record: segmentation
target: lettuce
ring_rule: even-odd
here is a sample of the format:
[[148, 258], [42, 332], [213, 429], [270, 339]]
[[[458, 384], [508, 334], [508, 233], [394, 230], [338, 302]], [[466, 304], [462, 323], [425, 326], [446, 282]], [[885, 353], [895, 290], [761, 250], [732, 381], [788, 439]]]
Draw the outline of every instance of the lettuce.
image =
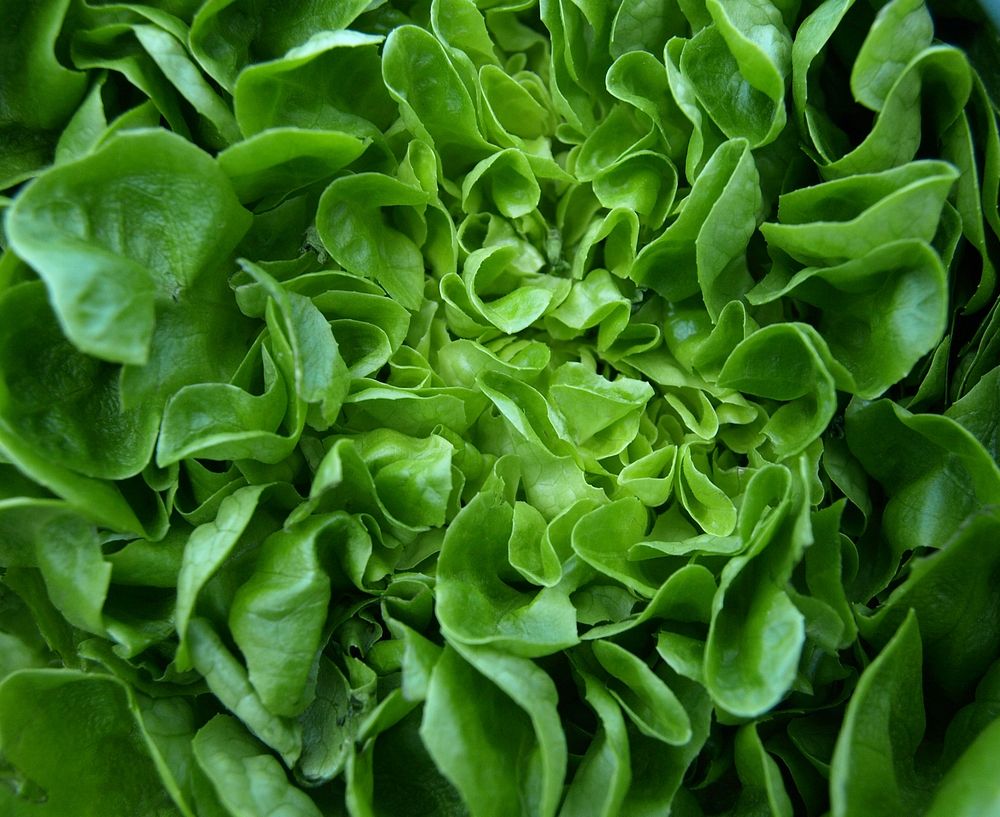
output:
[[1000, 815], [994, 760], [1000, 748], [1000, 132], [1000, 37], [973, 3], [854, 0], [326, 0], [0, 1], [0, 482], [0, 813], [14, 817], [396, 817], [641, 817], [645, 815]]

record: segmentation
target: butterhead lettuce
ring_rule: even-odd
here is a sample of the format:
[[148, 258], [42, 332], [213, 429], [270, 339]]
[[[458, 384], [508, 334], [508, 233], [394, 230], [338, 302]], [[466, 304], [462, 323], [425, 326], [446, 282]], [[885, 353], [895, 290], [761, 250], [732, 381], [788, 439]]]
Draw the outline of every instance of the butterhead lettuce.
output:
[[0, 813], [14, 817], [749, 817], [1000, 814], [994, 761], [1000, 748], [1000, 213], [1000, 38], [977, 5], [916, 0], [148, 0], [0, 0]]

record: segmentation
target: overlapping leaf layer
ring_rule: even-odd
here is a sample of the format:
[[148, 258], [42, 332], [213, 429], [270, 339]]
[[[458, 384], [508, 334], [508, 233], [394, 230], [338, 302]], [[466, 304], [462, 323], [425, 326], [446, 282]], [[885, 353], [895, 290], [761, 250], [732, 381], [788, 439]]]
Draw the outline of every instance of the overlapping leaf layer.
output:
[[998, 39], [974, 4], [870, 0], [149, 0], [0, 0], [0, 467], [0, 783], [0, 813], [14, 817], [432, 817], [1000, 815], [995, 759], [1000, 750], [1000, 396]]

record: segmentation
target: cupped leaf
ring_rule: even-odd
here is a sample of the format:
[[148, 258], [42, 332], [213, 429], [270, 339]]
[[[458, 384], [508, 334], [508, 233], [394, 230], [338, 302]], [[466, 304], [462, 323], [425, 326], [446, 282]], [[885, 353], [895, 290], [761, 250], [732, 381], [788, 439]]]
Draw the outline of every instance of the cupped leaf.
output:
[[479, 83], [485, 101], [498, 124], [507, 134], [526, 139], [536, 139], [553, 129], [554, 118], [551, 112], [544, 85], [536, 80], [536, 75], [526, 73], [511, 77], [495, 64], [484, 64], [479, 71]]
[[945, 416], [910, 413], [887, 399], [871, 403], [855, 402], [848, 409], [846, 416], [847, 443], [869, 474], [882, 483], [889, 497], [884, 509], [883, 530], [896, 558], [906, 550], [922, 547], [937, 548], [946, 542], [967, 517], [983, 507], [1000, 502], [1000, 473], [996, 463], [975, 438], [956, 422]]
[[779, 199], [778, 223], [766, 223], [760, 227], [770, 247], [780, 249], [804, 264], [829, 266], [860, 257], [885, 244], [904, 239], [919, 239], [928, 243], [934, 238], [945, 202], [957, 178], [956, 169], [944, 162], [922, 161], [874, 174], [860, 174], [793, 191]]
[[936, 45], [925, 49], [907, 64], [890, 89], [869, 133], [858, 146], [821, 167], [825, 178], [839, 178], [858, 173], [868, 173], [898, 166], [915, 159], [923, 134], [922, 100], [927, 97], [931, 126], [943, 131], [953, 122], [967, 102], [972, 90], [972, 77], [967, 60], [962, 52], [950, 46]]
[[289, 293], [259, 267], [250, 262], [240, 261], [244, 269], [264, 287], [270, 297], [265, 313], [276, 362], [281, 369], [289, 389], [293, 388], [298, 399], [312, 410], [306, 420], [313, 427], [321, 430], [329, 427], [337, 417], [348, 389], [347, 372], [330, 325], [320, 310], [307, 298], [296, 293]]
[[574, 283], [565, 299], [545, 316], [544, 320], [547, 331], [556, 339], [568, 339], [582, 336], [587, 330], [598, 327], [597, 342], [599, 348], [606, 349], [618, 338], [628, 323], [631, 312], [631, 304], [607, 270], [597, 269], [589, 273], [584, 280]]
[[730, 499], [699, 466], [695, 458], [692, 447], [685, 446], [679, 451], [676, 480], [680, 502], [686, 511], [706, 533], [721, 537], [728, 536], [733, 530], [736, 524], [737, 515], [735, 507]]
[[508, 149], [494, 154], [478, 163], [465, 177], [463, 184], [463, 208], [470, 212], [481, 210], [484, 199], [491, 202], [496, 209], [509, 218], [525, 216], [537, 207], [541, 193], [538, 183], [524, 154], [514, 149]]
[[[858, 626], [863, 636], [880, 648], [884, 646], [906, 616], [913, 612], [921, 628], [922, 640], [928, 675], [940, 689], [957, 699], [986, 672], [1000, 642], [1000, 611], [991, 589], [1000, 569], [997, 532], [1000, 520], [994, 507], [969, 516], [950, 539], [943, 543], [940, 550], [912, 561], [907, 578], [871, 616], [858, 616]], [[962, 604], [956, 604], [951, 591], [957, 587], [962, 587]]]
[[579, 520], [572, 531], [572, 546], [575, 553], [596, 570], [617, 581], [634, 592], [650, 598], [654, 595], [663, 578], [656, 575], [656, 566], [647, 562], [632, 561], [629, 557], [629, 547], [646, 538], [648, 511], [637, 498], [625, 498], [592, 510]]
[[391, 215], [395, 208], [421, 208], [430, 202], [427, 192], [382, 174], [364, 173], [335, 180], [322, 195], [317, 213], [317, 228], [323, 243], [333, 258], [347, 270], [362, 277], [373, 278], [399, 303], [410, 310], [419, 308], [423, 295], [424, 262], [418, 244], [408, 235], [392, 224]]
[[399, 104], [401, 117], [411, 131], [434, 145], [446, 167], [459, 169], [485, 157], [491, 150], [479, 129], [474, 102], [458, 73], [450, 62], [442, 45], [428, 32], [416, 26], [409, 25], [396, 28], [386, 40], [383, 57], [383, 73], [386, 87]]
[[593, 452], [594, 456], [600, 458], [619, 453], [636, 435], [641, 411], [654, 394], [652, 388], [648, 383], [624, 377], [611, 381], [589, 370], [583, 364], [567, 363], [558, 369], [549, 390], [554, 407], [565, 417], [568, 440]]
[[761, 147], [773, 141], [785, 125], [784, 79], [790, 69], [791, 39], [781, 14], [771, 2], [725, 4], [716, 0], [709, 0], [706, 6], [715, 23], [700, 30], [684, 50], [680, 68], [689, 78], [701, 103], [728, 138], [747, 138], [753, 147]]
[[229, 626], [237, 645], [246, 661], [250, 680], [265, 705], [278, 716], [297, 716], [308, 706], [311, 691], [307, 687], [315, 656], [319, 648], [331, 594], [329, 577], [324, 569], [321, 542], [324, 538], [335, 539], [338, 519], [313, 516], [306, 522], [272, 534], [262, 544], [253, 573], [236, 593], [229, 611]]
[[188, 458], [201, 457], [220, 460], [253, 458], [265, 462], [276, 463], [287, 457], [296, 443], [296, 434], [284, 435], [277, 433], [289, 407], [288, 390], [269, 352], [264, 347], [255, 347], [249, 356], [249, 364], [244, 371], [252, 367], [258, 353], [263, 359], [263, 392], [257, 396], [235, 384], [201, 383], [184, 387], [169, 400], [165, 409], [160, 435], [157, 442], [157, 463], [162, 467]]
[[[638, 49], [619, 56], [608, 71], [606, 82], [608, 91], [617, 98], [634, 106], [653, 121], [666, 143], [668, 157], [675, 161], [681, 157], [690, 137], [689, 128], [669, 90], [669, 80], [665, 67], [653, 54], [659, 52], [659, 47], [650, 54]], [[619, 20], [625, 10], [625, 3], [619, 11]]]
[[186, 49], [187, 31], [183, 26], [173, 24], [172, 19], [149, 12], [147, 18], [152, 24], [139, 24], [132, 27], [135, 37], [165, 77], [199, 115], [206, 142], [214, 147], [232, 144], [241, 137], [233, 112], [230, 107], [201, 73], [196, 63]]
[[311, 507], [305, 506], [298, 512], [301, 518], [314, 509], [326, 511], [336, 509], [366, 513], [395, 527], [417, 531], [442, 525], [446, 517], [454, 485], [452, 466], [454, 449], [443, 437], [432, 435], [425, 438], [410, 437], [386, 427], [347, 438], [333, 438], [328, 441], [329, 448], [317, 465], [310, 493]]
[[303, 751], [295, 770], [309, 785], [331, 780], [342, 772], [352, 751], [363, 721], [375, 706], [377, 677], [370, 667], [350, 656], [343, 658], [347, 668], [345, 673], [327, 657], [320, 657], [316, 681], [316, 698], [302, 715], [303, 729]]
[[[470, 254], [463, 267], [462, 276], [472, 314], [478, 313], [486, 322], [509, 334], [517, 333], [533, 323], [561, 302], [570, 288], [569, 281], [542, 275], [517, 273], [511, 266], [517, 255], [517, 249], [507, 243], [478, 249]], [[446, 285], [442, 280], [442, 293]]]
[[0, 421], [6, 434], [15, 434], [38, 454], [84, 475], [104, 479], [123, 479], [139, 473], [149, 461], [158, 423], [157, 412], [149, 407], [122, 408], [119, 387], [119, 368], [76, 350], [59, 329], [42, 284], [36, 280], [5, 291], [0, 298], [0, 365], [3, 369], [0, 390]]
[[472, 814], [484, 817], [508, 815], [551, 817], [555, 815], [561, 796], [566, 765], [566, 746], [556, 709], [557, 693], [551, 678], [529, 660], [490, 649], [447, 646], [432, 672], [421, 727], [421, 736], [436, 764], [458, 789]]
[[[266, 707], [248, 679], [246, 670], [205, 618], [193, 618], [188, 625], [188, 643], [193, 665], [204, 678], [209, 688], [219, 701], [228, 709], [255, 735], [280, 754], [287, 764], [293, 765], [302, 752], [302, 729], [299, 723], [275, 715]], [[277, 761], [268, 754], [269, 760], [277, 766]]]
[[747, 244], [757, 224], [757, 215], [761, 200], [758, 172], [746, 140], [736, 139], [725, 143], [718, 148], [699, 175], [677, 219], [658, 237], [643, 248], [629, 274], [638, 284], [652, 288], [670, 300], [677, 301], [700, 292], [711, 315], [716, 318], [729, 301], [740, 298], [751, 286], [745, 256]]
[[250, 524], [267, 487], [258, 485], [239, 488], [221, 500], [215, 518], [196, 528], [187, 541], [177, 579], [177, 597], [175, 609], [175, 623], [181, 643], [174, 661], [185, 668], [191, 665], [185, 642], [188, 623], [195, 614], [198, 598], [205, 585], [220, 568], [236, 547]]
[[34, 267], [46, 285], [57, 316], [69, 340], [82, 352], [110, 361], [143, 365], [149, 358], [158, 304], [177, 297], [225, 260], [249, 226], [250, 216], [240, 206], [225, 176], [209, 156], [179, 137], [161, 130], [121, 134], [100, 150], [80, 160], [51, 169], [19, 197], [7, 220], [7, 231], [16, 253]]
[[561, 817], [613, 817], [619, 814], [632, 780], [632, 761], [626, 723], [620, 706], [597, 676], [574, 667], [584, 682], [586, 700], [597, 716], [599, 727], [569, 786], [561, 812]]
[[815, 307], [819, 315], [814, 324], [834, 357], [854, 378], [849, 390], [866, 399], [876, 398], [908, 374], [919, 360], [936, 346], [946, 329], [948, 296], [946, 271], [937, 254], [924, 242], [912, 240], [903, 240], [881, 245], [860, 258], [830, 267], [810, 267], [795, 274], [782, 289], [774, 293], [752, 291], [748, 297], [754, 303], [771, 301], [783, 296], [789, 296]]
[[[390, 124], [396, 113], [381, 78], [381, 63], [377, 51], [382, 37], [354, 31], [319, 31], [286, 52], [275, 53], [270, 61], [254, 63], [238, 74], [233, 92], [235, 114], [241, 131], [248, 137], [273, 128], [292, 127], [307, 129], [340, 131], [362, 137], [381, 138], [380, 131]], [[204, 13], [214, 4], [207, 4]]]
[[795, 678], [805, 638], [804, 618], [785, 589], [792, 570], [811, 538], [801, 485], [796, 484], [801, 477], [778, 465], [757, 471], [748, 486], [740, 521], [740, 533], [750, 540], [751, 550], [727, 562], [712, 607], [712, 618], [704, 655], [704, 677], [706, 686], [719, 707], [738, 716], [753, 717], [775, 706], [789, 690]]
[[532, 657], [552, 653], [577, 642], [575, 612], [565, 592], [559, 587], [546, 587], [535, 593], [520, 591], [513, 582], [520, 578], [508, 562], [509, 545], [514, 529], [515, 511], [506, 494], [516, 489], [516, 478], [504, 473], [499, 463], [488, 483], [451, 523], [445, 536], [438, 562], [437, 613], [443, 631], [452, 640], [462, 644], [495, 646], [512, 654]]
[[890, 89], [902, 73], [908, 62], [931, 44], [933, 33], [933, 22], [926, 4], [917, 0], [894, 0], [880, 9], [855, 59], [851, 72], [851, 92], [858, 102], [875, 111], [881, 110]]
[[594, 192], [602, 205], [610, 209], [627, 208], [635, 212], [646, 224], [655, 229], [663, 223], [674, 202], [678, 184], [676, 167], [661, 154], [651, 151], [640, 151], [628, 155], [599, 173], [593, 180]]
[[792, 323], [764, 327], [738, 345], [728, 359], [719, 376], [720, 385], [785, 403], [772, 412], [763, 432], [769, 439], [779, 457], [791, 456], [802, 451], [820, 435], [832, 418], [836, 408], [835, 379], [821, 351], [822, 341], [811, 328]]
[[777, 762], [767, 751], [762, 743], [755, 724], [751, 723], [741, 727], [735, 739], [735, 761], [737, 772], [743, 785], [736, 808], [742, 810], [749, 811], [755, 803], [766, 802], [768, 813], [776, 817], [790, 817], [793, 813], [792, 802], [789, 797]]
[[926, 813], [930, 817], [970, 817], [981, 814], [987, 814], [1000, 808], [1000, 790], [992, 773], [996, 753], [1000, 750], [1000, 720], [991, 723], [965, 751], [941, 781]]

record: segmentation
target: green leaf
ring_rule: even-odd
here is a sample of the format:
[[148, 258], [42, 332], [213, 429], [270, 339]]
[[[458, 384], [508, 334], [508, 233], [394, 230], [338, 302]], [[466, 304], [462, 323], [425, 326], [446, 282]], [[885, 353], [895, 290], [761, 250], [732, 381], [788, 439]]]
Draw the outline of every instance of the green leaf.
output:
[[791, 39], [780, 12], [768, 1], [750, 3], [724, 4], [718, 0], [710, 0], [706, 5], [714, 21], [696, 34], [684, 50], [679, 67], [693, 85], [699, 101], [728, 138], [746, 138], [754, 149], [772, 143], [785, 125], [784, 80], [789, 68]]
[[2, 554], [5, 566], [37, 566], [40, 570], [52, 602], [72, 625], [94, 633], [104, 634], [105, 627], [102, 611], [108, 592], [113, 567], [103, 559], [97, 531], [92, 524], [58, 500], [14, 498], [0, 501], [0, 528], [4, 542]]
[[800, 477], [779, 466], [769, 466], [753, 475], [741, 510], [740, 533], [750, 540], [750, 551], [727, 562], [712, 607], [712, 616], [704, 658], [705, 684], [718, 706], [740, 717], [754, 717], [776, 705], [790, 688], [795, 678], [805, 638], [804, 619], [785, 589], [793, 567], [811, 538], [800, 485], [795, 484]]
[[[873, 615], [857, 617], [862, 636], [877, 646], [883, 646], [909, 613], [914, 612], [920, 626], [928, 675], [944, 693], [957, 699], [976, 683], [990, 665], [1000, 641], [1000, 611], [992, 597], [992, 579], [998, 572], [1000, 561], [996, 534], [1000, 521], [994, 508], [970, 515], [939, 550], [910, 562], [907, 578], [886, 600]], [[952, 592], [955, 587], [962, 587], [962, 604], [957, 604]]]
[[886, 244], [902, 239], [920, 239], [928, 243], [934, 238], [943, 206], [957, 178], [956, 169], [942, 162], [926, 161], [913, 163], [879, 173], [859, 174], [794, 191], [779, 198], [778, 218], [780, 223], [762, 225], [761, 229], [770, 247], [780, 249], [804, 264], [831, 266], [846, 260], [859, 258]]
[[383, 54], [383, 73], [386, 87], [399, 105], [400, 114], [405, 124], [416, 137], [425, 139], [433, 145], [447, 168], [462, 168], [484, 157], [491, 149], [479, 130], [473, 100], [455, 68], [449, 61], [443, 46], [428, 32], [416, 26], [405, 25], [393, 30], [386, 41]]
[[373, 671], [360, 661], [350, 657], [344, 659], [347, 666], [346, 676], [330, 659], [321, 656], [316, 681], [316, 698], [302, 715], [303, 731], [303, 752], [298, 762], [297, 771], [307, 784], [318, 784], [332, 779], [343, 771], [363, 721], [375, 705], [377, 677]]
[[7, 0], [0, 7], [0, 15], [5, 21], [0, 43], [0, 137], [4, 147], [0, 154], [0, 189], [5, 189], [33, 175], [52, 161], [58, 131], [69, 119], [86, 92], [86, 76], [61, 64], [55, 55], [54, 46], [69, 6], [68, 0], [47, 0], [29, 7], [14, 0]]
[[616, 57], [627, 52], [658, 52], [671, 34], [682, 35], [688, 25], [678, 2], [669, 2], [661, 5], [647, 0], [625, 0], [615, 15], [610, 46], [611, 55]]
[[624, 585], [635, 593], [651, 598], [662, 580], [655, 572], [655, 564], [631, 560], [628, 555], [628, 546], [646, 538], [648, 512], [639, 500], [634, 498], [625, 498], [592, 510], [578, 521], [572, 532], [572, 546], [575, 553], [588, 564], [598, 571]]
[[955, 401], [946, 411], [946, 415], [957, 422], [974, 436], [995, 461], [1000, 462], [1000, 441], [996, 419], [998, 412], [996, 402], [1000, 395], [1000, 366], [986, 374], [960, 399]]
[[250, 680], [265, 706], [276, 715], [291, 717], [299, 715], [309, 703], [309, 678], [320, 643], [331, 595], [329, 578], [323, 569], [319, 541], [327, 530], [331, 520], [313, 516], [307, 523], [274, 533], [262, 543], [253, 574], [236, 592], [229, 611], [229, 625], [235, 641], [245, 659]]
[[846, 415], [848, 445], [867, 472], [884, 486], [889, 496], [884, 508], [883, 529], [896, 559], [906, 550], [921, 547], [939, 548], [967, 517], [986, 505], [997, 503], [1000, 498], [1000, 472], [992, 458], [962, 426], [944, 415], [911, 414], [887, 399], [871, 403], [853, 403]]
[[[231, 711], [257, 736], [281, 755], [287, 764], [292, 765], [302, 752], [302, 730], [300, 725], [275, 715], [269, 711], [249, 681], [244, 668], [205, 619], [195, 618], [188, 623], [188, 644], [193, 663], [219, 701]], [[272, 762], [277, 763], [268, 755]]]
[[240, 70], [249, 63], [272, 59], [283, 55], [295, 46], [299, 46], [317, 32], [334, 31], [345, 28], [365, 9], [367, 3], [354, 0], [319, 10], [300, 0], [292, 6], [281, 9], [258, 4], [249, 0], [209, 0], [199, 10], [193, 21], [190, 36], [191, 50], [208, 73], [226, 89], [231, 90]]
[[719, 376], [720, 385], [785, 403], [771, 413], [762, 431], [769, 439], [777, 456], [783, 458], [799, 453], [817, 438], [830, 421], [836, 409], [835, 381], [828, 364], [822, 339], [809, 327], [793, 323], [787, 323], [762, 328], [739, 344], [727, 360]]
[[265, 312], [276, 363], [282, 371], [287, 384], [303, 403], [312, 405], [315, 410], [306, 420], [315, 428], [322, 430], [330, 426], [338, 414], [348, 389], [346, 366], [340, 356], [336, 340], [328, 321], [319, 309], [307, 297], [294, 293], [289, 293], [259, 267], [250, 262], [242, 261], [243, 269], [264, 287], [270, 297]]
[[321, 811], [306, 794], [292, 785], [278, 761], [230, 716], [218, 715], [199, 730], [193, 741], [194, 752], [200, 768], [209, 780], [221, 803], [233, 814], [262, 816], [280, 813], [295, 817], [319, 817]]
[[[179, 137], [159, 130], [123, 134], [89, 157], [51, 169], [18, 198], [6, 223], [14, 251], [32, 265], [46, 284], [56, 315], [69, 340], [82, 352], [107, 360], [141, 365], [149, 359], [158, 305], [177, 297], [223, 261], [249, 226], [249, 215], [239, 205], [224, 175], [207, 155]], [[214, 223], [217, 228], [206, 234], [200, 225]]]
[[246, 140], [232, 145], [218, 155], [219, 165], [229, 178], [241, 202], [252, 202], [269, 195], [284, 194], [330, 177], [364, 152], [367, 143], [357, 138], [337, 131], [322, 131], [286, 127], [271, 129], [257, 133]]
[[972, 79], [967, 60], [960, 50], [946, 46], [930, 46], [910, 61], [892, 86], [870, 132], [857, 147], [824, 166], [824, 177], [839, 178], [856, 173], [869, 173], [899, 166], [914, 159], [920, 145], [922, 133], [921, 105], [917, 101], [926, 97], [934, 100], [933, 124], [943, 131], [952, 123], [966, 103], [972, 90]]
[[559, 587], [546, 587], [533, 594], [515, 589], [510, 580], [518, 575], [508, 563], [509, 543], [514, 532], [515, 510], [505, 495], [516, 488], [516, 479], [502, 472], [499, 462], [488, 483], [451, 523], [445, 536], [438, 563], [437, 615], [444, 633], [454, 642], [472, 645], [491, 645], [514, 654], [531, 657], [553, 653], [577, 642], [575, 612], [565, 592]]
[[[632, 105], [645, 114], [654, 122], [667, 145], [667, 156], [675, 161], [681, 157], [690, 137], [689, 128], [681, 121], [682, 114], [669, 90], [669, 81], [665, 66], [651, 54], [659, 52], [661, 48], [654, 48], [650, 54], [640, 50], [630, 52], [619, 56], [609, 70], [606, 80], [608, 91], [617, 98]], [[628, 10], [624, 3], [618, 14], [618, 21]], [[622, 156], [622, 162], [628, 157]]]
[[204, 119], [208, 124], [206, 141], [223, 145], [231, 144], [241, 138], [233, 112], [202, 75], [186, 49], [186, 31], [182, 28], [173, 32], [165, 30], [157, 25], [138, 25], [133, 28], [137, 39], [165, 76]]
[[926, 5], [918, 0], [894, 0], [881, 8], [867, 35], [855, 60], [850, 77], [852, 94], [858, 102], [875, 111], [881, 110], [890, 89], [902, 73], [907, 63], [932, 43], [933, 22]]
[[182, 665], [187, 664], [185, 641], [188, 624], [195, 612], [198, 596], [205, 585], [221, 566], [236, 546], [250, 522], [267, 487], [263, 486], [249, 486], [238, 489], [220, 502], [216, 517], [193, 531], [185, 547], [182, 561], [177, 578], [177, 597], [175, 613], [176, 628], [181, 641], [176, 661]]
[[640, 412], [653, 395], [652, 387], [647, 383], [623, 376], [611, 381], [591, 371], [583, 364], [568, 363], [557, 369], [549, 389], [553, 405], [566, 418], [566, 439], [591, 451], [595, 457], [600, 458], [618, 453], [636, 436]]
[[368, 513], [397, 527], [418, 531], [440, 526], [444, 522], [453, 488], [452, 447], [443, 437], [431, 436], [424, 439], [409, 437], [385, 427], [350, 438], [330, 439], [329, 450], [318, 464], [310, 495], [313, 504], [317, 509], [330, 510], [340, 508]]
[[863, 673], [846, 712], [843, 726], [838, 737], [830, 772], [831, 813], [836, 817], [868, 812], [901, 813], [922, 807], [926, 792], [920, 784], [914, 765], [914, 756], [924, 734], [925, 720], [921, 682], [921, 641], [916, 616], [910, 613], [889, 643]]
[[317, 214], [317, 226], [321, 239], [333, 258], [347, 270], [359, 276], [373, 278], [401, 305], [412, 310], [419, 308], [423, 294], [424, 264], [418, 244], [409, 236], [394, 226], [390, 214], [398, 208], [418, 208], [429, 203], [429, 196], [422, 190], [382, 174], [364, 173], [338, 179], [331, 183], [322, 196]]
[[556, 689], [549, 676], [526, 659], [485, 648], [455, 648], [448, 646], [432, 672], [421, 727], [421, 738], [438, 767], [456, 786], [474, 817], [513, 815], [553, 817], [561, 798], [566, 762], [566, 746], [556, 709]]
[[699, 175], [677, 219], [656, 239], [643, 248], [629, 274], [638, 284], [651, 287], [671, 301], [678, 301], [700, 292], [714, 320], [729, 301], [740, 297], [751, 287], [745, 257], [746, 246], [757, 224], [757, 213], [761, 202], [757, 170], [747, 142], [738, 139], [726, 142], [717, 149]]
[[[882, 245], [861, 258], [831, 267], [811, 267], [796, 273], [780, 292], [813, 306], [819, 311], [815, 326], [826, 342], [833, 357], [847, 369], [854, 381], [849, 390], [863, 398], [876, 398], [909, 373], [916, 363], [940, 341], [947, 324], [947, 275], [936, 253], [927, 245], [920, 241], [902, 240]], [[776, 299], [779, 293], [756, 297], [752, 291], [749, 296], [752, 302]], [[827, 308], [833, 302], [837, 303], [836, 309]]]
[[779, 766], [766, 750], [762, 743], [756, 728], [756, 724], [751, 723], [741, 727], [735, 739], [735, 760], [736, 768], [743, 785], [736, 809], [743, 813], [750, 813], [755, 807], [760, 809], [761, 800], [766, 803], [767, 813], [779, 817], [790, 817], [793, 813], [792, 803], [788, 796]]
[[728, 536], [736, 525], [737, 513], [732, 501], [726, 495], [698, 466], [693, 458], [691, 447], [683, 447], [679, 453], [676, 479], [680, 502], [688, 513], [706, 533], [721, 537]]
[[44, 286], [35, 280], [7, 290], [0, 298], [0, 358], [2, 369], [0, 392], [0, 421], [6, 434], [15, 434], [36, 453], [77, 472], [99, 479], [123, 479], [139, 473], [149, 462], [158, 426], [158, 415], [147, 407], [122, 408], [119, 390], [119, 368], [77, 351], [61, 332], [49, 305]]
[[[233, 90], [235, 114], [241, 131], [249, 137], [274, 128], [291, 127], [324, 131], [340, 131], [360, 137], [380, 138], [380, 130], [388, 126], [395, 116], [395, 108], [381, 79], [381, 62], [376, 50], [383, 38], [355, 31], [323, 30], [322, 15], [304, 22], [309, 27], [320, 23], [315, 33], [271, 54], [268, 61], [256, 61], [238, 73]], [[199, 17], [206, 20], [209, 12], [229, 0], [216, 0], [205, 5]], [[191, 33], [196, 55], [199, 25], [197, 21]], [[338, 6], [347, 12], [354, 3], [348, 3]], [[268, 30], [277, 33], [281, 30], [271, 25]]]
[[1000, 745], [1000, 721], [993, 721], [965, 751], [941, 781], [926, 814], [930, 817], [941, 817], [948, 814], [957, 817], [967, 817], [995, 812], [1000, 808], [1000, 793], [993, 772], [993, 763]]
[[676, 746], [686, 744], [692, 737], [690, 721], [683, 707], [669, 687], [638, 657], [610, 641], [595, 641], [593, 645], [594, 655], [602, 668], [616, 680], [608, 689], [641, 732], [648, 736]]
[[494, 154], [478, 163], [465, 177], [462, 187], [463, 208], [468, 212], [475, 212], [481, 209], [483, 199], [491, 200], [496, 209], [509, 218], [518, 218], [526, 215], [537, 207], [541, 193], [538, 183], [524, 154], [517, 150], [509, 149]]
[[[28, 799], [14, 802], [12, 814], [69, 815], [87, 817], [110, 813], [163, 815], [192, 814], [187, 807], [178, 808], [160, 778], [161, 758], [142, 725], [138, 708], [128, 688], [109, 676], [87, 674], [65, 669], [20, 670], [6, 678], [0, 686], [0, 747], [7, 762], [13, 766], [15, 786], [20, 787]], [[127, 766], [129, 775], [120, 773]]]
[[276, 463], [286, 458], [294, 447], [300, 428], [295, 429], [295, 434], [282, 435], [277, 432], [289, 409], [288, 392], [270, 354], [261, 347], [264, 389], [261, 395], [252, 395], [235, 384], [201, 383], [186, 386], [171, 397], [165, 409], [156, 454], [157, 464], [162, 467], [196, 456], [217, 459], [235, 459], [254, 458], [264, 462]]
[[619, 705], [598, 678], [577, 668], [585, 684], [585, 698], [599, 719], [599, 728], [571, 782], [560, 815], [564, 817], [611, 817], [619, 814], [632, 778], [630, 746], [625, 721]]

